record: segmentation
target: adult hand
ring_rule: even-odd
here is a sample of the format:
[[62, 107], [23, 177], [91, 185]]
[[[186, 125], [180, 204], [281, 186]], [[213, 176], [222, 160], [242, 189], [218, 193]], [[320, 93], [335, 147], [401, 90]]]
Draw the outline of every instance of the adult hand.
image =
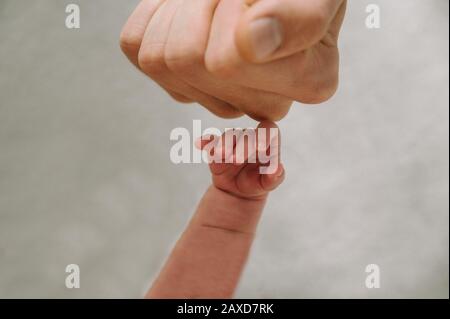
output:
[[305, 103], [320, 103], [331, 97], [336, 90], [338, 79], [338, 56], [337, 41], [345, 10], [346, 0], [146, 0], [142, 0], [130, 17], [121, 34], [121, 46], [130, 61], [167, 91], [172, 97], [181, 102], [198, 102], [220, 117], [231, 118], [246, 114], [257, 120], [278, 120], [286, 115], [293, 100]]

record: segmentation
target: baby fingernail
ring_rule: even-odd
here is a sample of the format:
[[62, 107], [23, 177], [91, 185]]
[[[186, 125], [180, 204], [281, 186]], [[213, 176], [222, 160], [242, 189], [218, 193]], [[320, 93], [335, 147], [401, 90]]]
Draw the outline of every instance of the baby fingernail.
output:
[[250, 23], [250, 39], [253, 52], [257, 60], [263, 60], [267, 58], [279, 48], [282, 43], [282, 35], [280, 23], [276, 19], [272, 18], [260, 18]]

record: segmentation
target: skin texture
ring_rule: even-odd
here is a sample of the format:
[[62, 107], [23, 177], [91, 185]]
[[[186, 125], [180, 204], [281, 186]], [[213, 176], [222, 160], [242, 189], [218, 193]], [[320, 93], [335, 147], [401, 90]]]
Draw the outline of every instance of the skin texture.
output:
[[[278, 164], [278, 169], [272, 174], [261, 175], [258, 170], [262, 163], [211, 163], [212, 184], [208, 189], [199, 204], [196, 212], [172, 251], [166, 263], [147, 294], [146, 298], [231, 298], [233, 295], [246, 262], [254, 236], [256, 228], [269, 193], [281, 184], [284, 178], [284, 169], [279, 160], [279, 135], [276, 143], [270, 143], [267, 135], [264, 147], [257, 143], [259, 150], [266, 150], [269, 146], [278, 149], [273, 153]], [[230, 154], [236, 156], [238, 148], [236, 144], [249, 142], [236, 140], [232, 145], [231, 154], [220, 140], [214, 140], [214, 146], [208, 149], [210, 154], [222, 154], [221, 159], [226, 158]], [[210, 139], [198, 143], [198, 148], [205, 149]], [[264, 122], [258, 127], [276, 127], [274, 123]]]
[[[197, 102], [218, 116], [225, 118], [234, 118], [246, 114], [257, 120], [279, 120], [285, 116], [294, 100], [310, 104], [323, 102], [332, 96], [337, 88], [339, 57], [337, 42], [340, 28], [344, 17], [346, 1], [340, 0], [142, 0], [129, 18], [123, 29], [120, 42], [122, 50], [133, 64], [162, 87], [176, 100], [184, 103]], [[279, 47], [270, 55], [262, 58], [255, 53], [250, 31], [253, 22], [259, 18], [275, 19], [279, 28]], [[262, 44], [266, 42], [265, 38], [260, 38]]]

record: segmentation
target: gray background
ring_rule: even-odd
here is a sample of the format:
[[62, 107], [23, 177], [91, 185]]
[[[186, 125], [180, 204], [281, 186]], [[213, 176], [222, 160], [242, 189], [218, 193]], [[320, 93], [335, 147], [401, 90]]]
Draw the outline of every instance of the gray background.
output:
[[[197, 105], [181, 105], [170, 100], [157, 86], [133, 69], [119, 50], [118, 38], [122, 25], [138, 0], [73, 0], [81, 6], [81, 30], [69, 30], [64, 27], [66, 1], [0, 0], [0, 297], [50, 297], [141, 297], [189, 219], [209, 182], [209, 174], [206, 165], [174, 165], [169, 160], [169, 132], [176, 127], [191, 127], [193, 119], [202, 119], [204, 127], [255, 126], [248, 117], [233, 121], [218, 119]], [[280, 125], [284, 139], [283, 156], [288, 174], [284, 185], [272, 195], [266, 209], [237, 297], [338, 298], [448, 297], [448, 173], [448, 53], [448, 0], [361, 1], [350, 1], [341, 40], [342, 68], [340, 89], [332, 100], [318, 107], [296, 105]], [[382, 29], [373, 31], [365, 28], [365, 6], [369, 3], [379, 3], [382, 11]], [[81, 289], [65, 289], [65, 265], [76, 262], [81, 268]], [[381, 268], [381, 289], [365, 289], [365, 265], [376, 262]]]

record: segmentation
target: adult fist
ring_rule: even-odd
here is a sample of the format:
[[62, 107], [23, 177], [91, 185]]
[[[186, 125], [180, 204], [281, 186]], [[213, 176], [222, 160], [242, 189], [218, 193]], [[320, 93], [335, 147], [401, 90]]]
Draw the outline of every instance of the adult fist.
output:
[[345, 0], [264, 0], [247, 2], [243, 0], [142, 0], [129, 19], [121, 34], [121, 49], [137, 67], [154, 80], [179, 102], [198, 102], [218, 116], [232, 118], [246, 114], [257, 120], [278, 120], [285, 116], [293, 100], [308, 103], [322, 102], [333, 94], [337, 86], [338, 70], [338, 52], [336, 44], [345, 9]]

